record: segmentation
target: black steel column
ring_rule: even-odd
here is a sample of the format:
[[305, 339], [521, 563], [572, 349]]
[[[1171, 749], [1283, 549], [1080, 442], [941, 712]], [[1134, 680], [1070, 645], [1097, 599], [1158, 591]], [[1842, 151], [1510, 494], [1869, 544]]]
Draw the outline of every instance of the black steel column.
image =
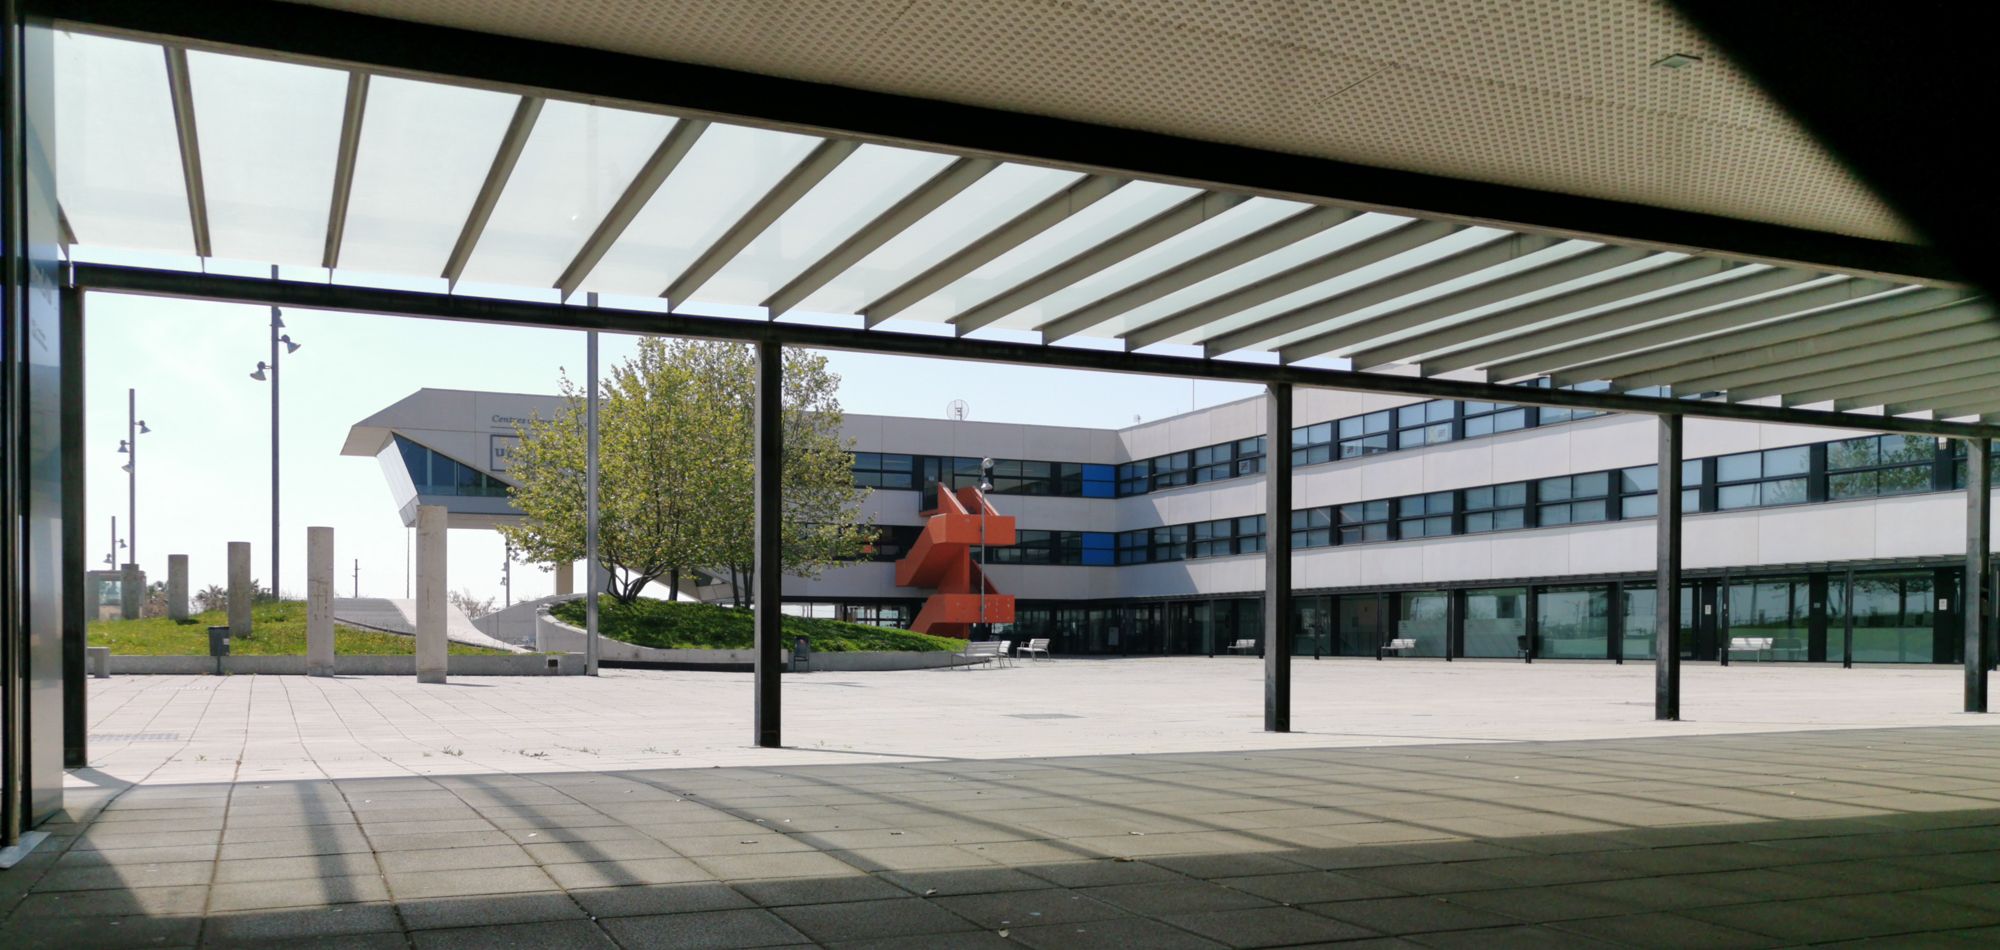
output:
[[755, 471], [753, 593], [756, 656], [754, 662], [755, 744], [760, 747], [781, 746], [782, 598], [782, 385], [783, 347], [774, 342], [756, 343], [754, 467]]
[[1656, 680], [1655, 715], [1657, 720], [1678, 720], [1680, 716], [1680, 601], [1682, 512], [1680, 500], [1682, 488], [1683, 418], [1678, 415], [1661, 415], [1659, 419], [1656, 533], [1656, 585], [1655, 654]]
[[1289, 436], [1293, 428], [1293, 393], [1290, 384], [1270, 384], [1266, 396], [1265, 587], [1263, 608], [1265, 687], [1264, 719], [1266, 732], [1290, 732], [1292, 643], [1287, 630], [1292, 610], [1292, 548], [1290, 530], [1293, 467]]
[[1852, 653], [1854, 622], [1854, 596], [1856, 580], [1854, 569], [1848, 568], [1845, 575], [1842, 610], [1844, 619], [1842, 638], [1842, 665], [1844, 669], [1851, 669], [1853, 661]]
[[83, 290], [73, 287], [62, 288], [59, 297], [62, 328], [62, 474], [64, 485], [78, 487], [63, 493], [62, 682], [63, 706], [64, 768], [79, 768], [87, 765], [87, 608], [85, 514], [85, 498], [80, 486], [85, 485], [83, 331]]
[[1960, 594], [1960, 611], [1964, 626], [1965, 712], [1988, 712], [1987, 669], [1984, 654], [1985, 639], [1983, 629], [1985, 606], [1982, 591], [1989, 561], [1990, 537], [1990, 438], [1967, 439], [1966, 550], [1963, 585]]

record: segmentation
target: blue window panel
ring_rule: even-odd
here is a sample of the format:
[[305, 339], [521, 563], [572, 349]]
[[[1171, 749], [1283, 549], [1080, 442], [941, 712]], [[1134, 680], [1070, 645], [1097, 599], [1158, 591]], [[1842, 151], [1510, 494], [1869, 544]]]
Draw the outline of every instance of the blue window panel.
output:
[[1108, 550], [1115, 547], [1115, 535], [1105, 532], [1083, 532], [1082, 537], [1082, 544], [1085, 549], [1103, 549]]
[[1086, 566], [1114, 566], [1114, 551], [1106, 549], [1085, 548], [1082, 552], [1082, 564]]
[[1093, 464], [1083, 464], [1082, 469], [1082, 487], [1083, 497], [1100, 498], [1116, 498], [1117, 467], [1111, 465]]

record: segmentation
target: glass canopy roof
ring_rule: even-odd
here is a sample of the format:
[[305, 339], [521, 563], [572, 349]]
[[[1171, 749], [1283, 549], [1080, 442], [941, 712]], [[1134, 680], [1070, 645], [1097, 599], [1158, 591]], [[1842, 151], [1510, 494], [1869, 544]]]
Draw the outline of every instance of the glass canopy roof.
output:
[[[919, 329], [1055, 343], [1092, 336], [1126, 349], [1197, 347], [1207, 359], [1346, 360], [1356, 369], [1508, 381], [1551, 376], [1557, 385], [1608, 379], [1619, 390], [1664, 386], [1759, 399], [1806, 391], [1852, 410], [1841, 394], [1886, 392], [1885, 381], [1918, 380], [1929, 359], [2000, 355], [1990, 302], [1967, 292], [1464, 225], [888, 145], [844, 141], [645, 111], [64, 32], [57, 37], [57, 195], [76, 258], [117, 261], [136, 252], [243, 270], [250, 264], [322, 269], [327, 280], [574, 301], [582, 294], [666, 299], [653, 309], [846, 318], [873, 332]], [[1961, 392], [1898, 403], [1897, 409], [2000, 417], [2000, 378], [1977, 377]], [[1876, 374], [1857, 370], [1885, 352]]]

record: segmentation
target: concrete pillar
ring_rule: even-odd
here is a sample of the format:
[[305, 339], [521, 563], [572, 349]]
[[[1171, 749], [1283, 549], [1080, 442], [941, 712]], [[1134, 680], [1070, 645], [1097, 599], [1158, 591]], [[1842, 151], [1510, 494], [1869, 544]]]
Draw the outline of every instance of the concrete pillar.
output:
[[335, 663], [333, 616], [334, 582], [334, 531], [332, 527], [314, 526], [307, 529], [307, 674], [313, 676], [333, 676]]
[[559, 595], [568, 595], [575, 593], [574, 570], [574, 563], [566, 560], [557, 563], [555, 567], [555, 593]]
[[1290, 384], [1272, 384], [1267, 388], [1265, 450], [1265, 587], [1263, 606], [1265, 694], [1264, 727], [1266, 732], [1290, 732], [1292, 641], [1289, 627], [1293, 606], [1291, 525], [1290, 516], [1293, 506], [1293, 461], [1290, 449], [1293, 424], [1293, 393]]
[[1960, 609], [1963, 626], [1964, 710], [1969, 713], [1988, 712], [1988, 678], [1983, 625], [1986, 606], [1983, 590], [1989, 566], [1991, 538], [1991, 507], [1990, 438], [1966, 439], [1967, 465], [1967, 499], [1966, 558], [1960, 596]]
[[447, 655], [446, 619], [447, 615], [447, 511], [443, 506], [419, 505], [417, 512], [416, 539], [416, 670], [419, 683], [446, 683]]
[[167, 609], [169, 618], [176, 621], [186, 621], [190, 616], [189, 607], [188, 557], [182, 553], [168, 556]]
[[127, 563], [121, 566], [121, 617], [128, 620], [137, 619], [141, 616], [145, 599], [145, 580], [143, 574], [135, 563]]
[[228, 542], [227, 550], [228, 622], [231, 638], [246, 636], [252, 632], [251, 609], [252, 604], [251, 551], [250, 542]]
[[[1655, 719], [1665, 721], [1680, 720], [1680, 626], [1679, 593], [1682, 569], [1682, 468], [1684, 449], [1682, 417], [1676, 413], [1659, 416], [1656, 491]], [[1726, 638], [1721, 653], [1727, 657]]]

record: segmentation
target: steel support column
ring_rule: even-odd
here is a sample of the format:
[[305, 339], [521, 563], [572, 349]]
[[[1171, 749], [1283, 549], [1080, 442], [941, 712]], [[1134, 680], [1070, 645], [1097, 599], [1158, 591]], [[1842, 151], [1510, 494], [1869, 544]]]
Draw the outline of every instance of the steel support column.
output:
[[781, 746], [782, 598], [782, 384], [783, 346], [769, 341], [756, 343], [756, 371], [754, 439], [754, 520], [753, 599], [755, 632], [754, 689], [754, 742], [759, 747]]
[[1984, 655], [1985, 641], [1983, 626], [1985, 607], [1983, 591], [1989, 561], [1990, 539], [1990, 461], [1991, 439], [1975, 438], [1966, 441], [1967, 459], [1966, 548], [1963, 587], [1960, 596], [1960, 610], [1964, 626], [1965, 712], [1988, 712], [1988, 673]]
[[1659, 416], [1656, 534], [1655, 693], [1655, 720], [1678, 720], [1680, 716], [1680, 605], [1678, 593], [1681, 579], [1681, 566], [1683, 419], [1680, 415], [1668, 414]]
[[[84, 493], [80, 489], [63, 492], [62, 678], [64, 753], [64, 768], [80, 768], [87, 765], [87, 704], [86, 661], [88, 606]], [[61, 379], [62, 475], [65, 486], [85, 485], [86, 467], [84, 447], [83, 290], [70, 286], [60, 291], [62, 374]]]
[[1264, 643], [1264, 727], [1267, 732], [1290, 732], [1292, 644], [1288, 632], [1292, 606], [1292, 548], [1290, 532], [1293, 463], [1289, 445], [1293, 422], [1293, 387], [1283, 383], [1267, 386], [1265, 440], [1265, 585], [1263, 609]]

